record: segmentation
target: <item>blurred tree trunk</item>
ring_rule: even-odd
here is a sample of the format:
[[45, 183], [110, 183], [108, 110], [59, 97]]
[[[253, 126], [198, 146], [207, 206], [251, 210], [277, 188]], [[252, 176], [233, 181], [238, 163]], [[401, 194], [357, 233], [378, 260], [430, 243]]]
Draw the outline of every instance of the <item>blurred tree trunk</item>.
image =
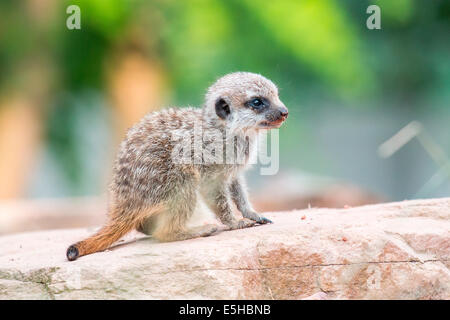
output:
[[58, 0], [28, 0], [24, 3], [25, 19], [21, 26], [25, 28], [31, 28], [27, 31], [31, 34], [31, 39], [17, 39], [17, 41], [29, 41], [34, 45], [33, 50], [19, 56], [18, 60], [14, 64], [14, 70], [11, 74], [4, 93], [0, 99], [0, 199], [23, 197], [27, 187], [28, 180], [36, 162], [36, 154], [41, 143], [44, 127], [43, 120], [45, 116], [47, 102], [53, 83], [55, 72], [52, 59], [48, 55], [48, 45], [46, 35], [52, 26], [53, 18], [58, 12]]
[[35, 160], [35, 154], [39, 146], [41, 138], [42, 125], [38, 109], [33, 102], [23, 97], [14, 97], [3, 102], [0, 106], [0, 198], [17, 198], [23, 196], [28, 178]]
[[149, 59], [138, 50], [128, 50], [112, 60], [107, 66], [107, 75], [109, 95], [114, 109], [115, 117], [116, 144], [122, 140], [128, 128], [137, 122], [147, 113], [159, 109], [162, 105], [165, 99], [166, 87], [165, 75], [161, 66], [155, 59]]

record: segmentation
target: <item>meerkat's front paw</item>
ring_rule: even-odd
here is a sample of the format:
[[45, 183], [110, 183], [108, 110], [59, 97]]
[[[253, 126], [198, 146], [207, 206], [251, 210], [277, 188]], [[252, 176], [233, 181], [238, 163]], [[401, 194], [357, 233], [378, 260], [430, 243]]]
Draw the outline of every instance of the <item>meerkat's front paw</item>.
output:
[[271, 220], [263, 216], [259, 216], [259, 219], [255, 221], [258, 223], [261, 224], [274, 223]]

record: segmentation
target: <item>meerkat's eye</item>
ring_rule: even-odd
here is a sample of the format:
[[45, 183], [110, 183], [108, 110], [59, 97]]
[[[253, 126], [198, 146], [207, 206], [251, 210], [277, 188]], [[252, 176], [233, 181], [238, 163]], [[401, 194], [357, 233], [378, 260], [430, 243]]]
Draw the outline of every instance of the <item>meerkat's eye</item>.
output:
[[253, 99], [251, 102], [252, 106], [259, 107], [264, 104], [263, 103], [260, 99]]
[[268, 103], [267, 99], [261, 98], [253, 98], [246, 103], [247, 107], [249, 107], [256, 110], [260, 110], [268, 106], [269, 106], [269, 101]]

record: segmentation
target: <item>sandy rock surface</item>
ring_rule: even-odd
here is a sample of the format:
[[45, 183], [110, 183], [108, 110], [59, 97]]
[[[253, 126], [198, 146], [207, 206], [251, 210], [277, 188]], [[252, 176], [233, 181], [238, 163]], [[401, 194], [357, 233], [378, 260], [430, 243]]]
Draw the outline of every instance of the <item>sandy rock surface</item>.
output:
[[74, 262], [68, 262], [64, 255], [68, 245], [92, 233], [95, 229], [79, 229], [44, 231], [0, 236], [0, 299], [450, 299], [450, 198], [439, 199], [407, 201], [343, 209], [312, 209], [264, 214], [275, 223], [242, 230], [224, 232], [211, 237], [168, 243], [159, 243], [138, 233], [132, 233], [111, 250], [83, 257]]

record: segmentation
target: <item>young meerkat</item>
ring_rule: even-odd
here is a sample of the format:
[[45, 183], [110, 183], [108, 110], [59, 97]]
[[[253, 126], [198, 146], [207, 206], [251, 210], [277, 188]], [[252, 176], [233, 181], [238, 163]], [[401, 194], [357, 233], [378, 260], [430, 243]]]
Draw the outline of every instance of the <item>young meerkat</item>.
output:
[[[94, 235], [70, 246], [66, 253], [68, 260], [72, 261], [81, 256], [104, 250], [132, 230], [136, 229], [161, 241], [175, 241], [211, 235], [218, 230], [217, 225], [210, 224], [194, 228], [187, 228], [186, 224], [196, 208], [197, 202], [202, 200], [229, 230], [244, 228], [259, 224], [271, 223], [270, 220], [256, 213], [249, 202], [242, 173], [248, 164], [257, 134], [260, 130], [280, 127], [288, 115], [288, 110], [278, 97], [278, 90], [274, 83], [259, 74], [244, 72], [236, 72], [224, 76], [216, 81], [207, 91], [203, 108], [166, 109], [148, 114], [138, 123], [129, 130], [126, 137], [120, 146], [114, 169], [109, 195], [108, 222]], [[205, 161], [205, 155], [197, 153], [191, 149], [184, 153], [189, 161], [179, 161], [179, 144], [174, 142], [174, 132], [186, 139], [196, 138], [195, 133], [197, 129], [204, 133], [197, 144], [203, 150], [209, 149], [215, 161]], [[211, 150], [208, 139], [216, 136], [226, 147]], [[244, 218], [239, 219], [233, 214], [231, 200], [235, 203]], [[232, 161], [223, 160], [233, 154]]]

